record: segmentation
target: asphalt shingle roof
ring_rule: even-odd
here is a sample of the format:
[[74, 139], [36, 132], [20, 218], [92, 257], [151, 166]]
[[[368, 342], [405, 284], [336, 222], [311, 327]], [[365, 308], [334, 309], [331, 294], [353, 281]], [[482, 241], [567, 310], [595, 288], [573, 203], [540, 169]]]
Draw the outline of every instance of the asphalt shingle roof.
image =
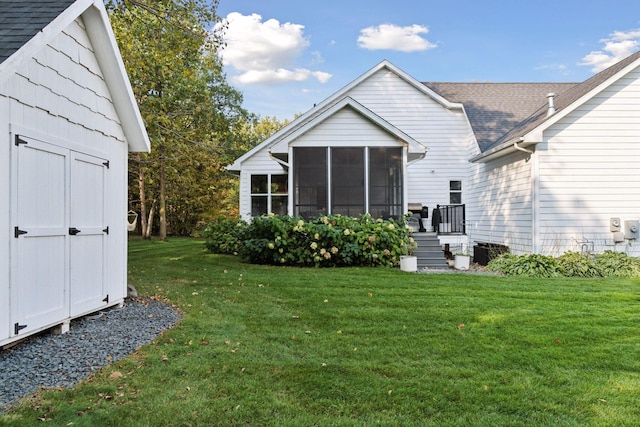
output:
[[74, 2], [74, 0], [36, 0], [32, 1], [18, 0], [0, 0], [0, 64], [8, 58], [51, 22]]
[[499, 139], [521, 123], [542, 107], [546, 108], [548, 104], [547, 95], [552, 92], [558, 94], [564, 92], [577, 85], [577, 83], [494, 83], [478, 82], [466, 83], [444, 82], [426, 82], [425, 85], [441, 96], [450, 101], [463, 104], [468, 118], [473, 130], [480, 148], [483, 152]]

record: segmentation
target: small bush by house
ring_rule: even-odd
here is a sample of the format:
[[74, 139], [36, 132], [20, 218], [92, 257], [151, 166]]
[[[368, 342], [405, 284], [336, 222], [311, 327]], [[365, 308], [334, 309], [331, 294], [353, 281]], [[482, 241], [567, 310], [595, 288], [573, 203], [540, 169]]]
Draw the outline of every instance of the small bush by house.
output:
[[488, 270], [502, 273], [508, 276], [522, 276], [548, 278], [555, 277], [640, 277], [640, 259], [631, 257], [626, 254], [613, 251], [605, 251], [604, 253], [593, 256], [576, 252], [567, 252], [557, 258], [536, 254], [518, 256], [507, 253], [501, 255], [489, 262], [487, 266]]

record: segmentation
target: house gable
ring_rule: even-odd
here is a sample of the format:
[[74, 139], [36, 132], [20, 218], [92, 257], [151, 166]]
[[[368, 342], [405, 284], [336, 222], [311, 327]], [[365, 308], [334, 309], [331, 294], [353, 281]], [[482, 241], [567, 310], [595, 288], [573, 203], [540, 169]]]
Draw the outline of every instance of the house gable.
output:
[[[335, 144], [376, 145], [376, 138], [362, 133], [364, 127], [370, 124], [400, 143], [407, 146], [409, 153], [420, 156], [426, 153], [425, 146], [351, 98], [346, 97], [289, 134], [270, 147], [270, 152], [274, 154], [288, 154], [288, 147], [298, 145], [300, 139], [309, 140], [303, 137], [320, 125], [335, 124], [334, 116], [339, 115], [345, 118], [333, 130], [334, 135], [322, 138], [315, 143], [324, 146], [330, 146]], [[348, 136], [345, 141], [340, 141], [340, 137]]]
[[[317, 122], [316, 118], [320, 116], [325, 117], [328, 110], [334, 111], [345, 102], [358, 103], [361, 107], [354, 107], [362, 111], [363, 116], [368, 116], [383, 127], [394, 128], [391, 133], [401, 133], [423, 145], [428, 145], [428, 141], [416, 137], [410, 130], [411, 126], [405, 127], [399, 123], [403, 120], [411, 119], [411, 112], [406, 109], [406, 99], [396, 92], [396, 112], [388, 114], [389, 105], [394, 101], [380, 97], [381, 94], [365, 95], [366, 101], [359, 98], [364, 94], [371, 94], [371, 89], [367, 82], [379, 79], [383, 75], [386, 85], [392, 79], [396, 79], [403, 88], [405, 94], [421, 98], [421, 104], [435, 104], [434, 109], [462, 112], [463, 108], [461, 104], [450, 102], [412, 77], [385, 60], [380, 63], [323, 101], [260, 144], [240, 157], [231, 165], [226, 168], [231, 171], [240, 171], [243, 162], [262, 150], [278, 145], [278, 151], [282, 150], [280, 140], [289, 139], [290, 134], [299, 133], [299, 129], [307, 129]], [[410, 143], [411, 152], [422, 150], [418, 145]], [[422, 129], [423, 125], [418, 123], [417, 128]], [[373, 99], [375, 104], [368, 103]], [[400, 122], [396, 122], [394, 118], [398, 118]], [[424, 116], [419, 119], [424, 121]], [[349, 98], [353, 100], [344, 101]], [[370, 111], [365, 112], [363, 108]]]
[[550, 116], [548, 112], [549, 108], [547, 103], [541, 105], [539, 109], [489, 146], [479, 155], [471, 159], [472, 162], [479, 161], [486, 161], [514, 151], [516, 147], [525, 148], [538, 143], [542, 141], [544, 131], [578, 108], [616, 82], [624, 76], [640, 66], [640, 50], [587, 80], [560, 93], [554, 99], [554, 112]]

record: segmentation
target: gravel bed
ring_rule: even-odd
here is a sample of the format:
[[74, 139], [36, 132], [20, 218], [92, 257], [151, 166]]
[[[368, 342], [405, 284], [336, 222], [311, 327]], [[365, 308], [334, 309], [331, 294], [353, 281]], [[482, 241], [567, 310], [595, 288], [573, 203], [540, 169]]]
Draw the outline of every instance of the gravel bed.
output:
[[70, 330], [66, 334], [56, 335], [47, 332], [27, 338], [23, 342], [4, 350], [0, 350], [0, 413], [19, 398], [37, 391], [40, 387], [49, 388], [65, 387], [69, 388], [89, 377], [92, 373], [107, 364], [125, 357], [143, 345], [152, 342], [159, 334], [175, 325], [180, 320], [181, 315], [178, 309], [162, 302], [143, 298], [127, 298], [123, 307], [116, 307], [71, 321]]

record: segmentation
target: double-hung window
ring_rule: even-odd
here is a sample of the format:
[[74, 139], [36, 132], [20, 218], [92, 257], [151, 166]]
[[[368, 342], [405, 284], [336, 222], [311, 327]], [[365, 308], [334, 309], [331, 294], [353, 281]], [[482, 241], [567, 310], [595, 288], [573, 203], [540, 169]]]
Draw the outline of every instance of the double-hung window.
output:
[[458, 204], [462, 204], [462, 181], [450, 181], [450, 204], [454, 205]]
[[255, 217], [270, 213], [281, 215], [287, 215], [288, 195], [288, 175], [264, 174], [251, 175], [251, 215]]

